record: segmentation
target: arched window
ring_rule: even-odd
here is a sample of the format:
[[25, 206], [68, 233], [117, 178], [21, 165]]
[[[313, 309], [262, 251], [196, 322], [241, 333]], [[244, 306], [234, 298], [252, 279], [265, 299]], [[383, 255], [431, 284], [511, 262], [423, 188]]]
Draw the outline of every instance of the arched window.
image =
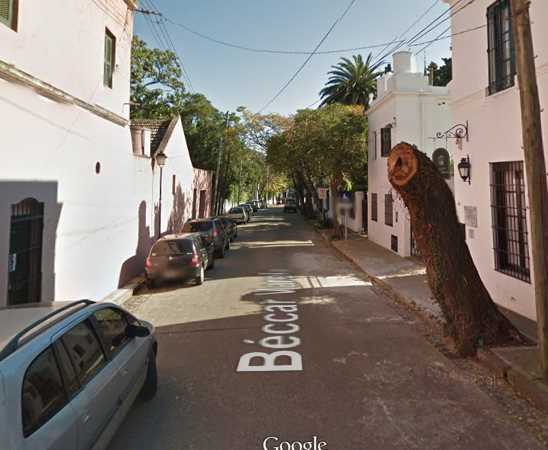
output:
[[441, 175], [445, 178], [450, 178], [450, 156], [448, 151], [444, 148], [439, 148], [434, 151], [432, 156], [432, 160], [438, 169]]
[[42, 248], [44, 204], [32, 198], [28, 198], [12, 206], [10, 229], [10, 244], [8, 262], [8, 304], [36, 303], [41, 301], [41, 282]]

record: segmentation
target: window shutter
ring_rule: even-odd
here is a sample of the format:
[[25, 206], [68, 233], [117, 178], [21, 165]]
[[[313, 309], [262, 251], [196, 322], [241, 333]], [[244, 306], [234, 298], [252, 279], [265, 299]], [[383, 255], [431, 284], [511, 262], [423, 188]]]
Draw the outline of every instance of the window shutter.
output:
[[104, 85], [112, 88], [112, 79], [113, 75], [114, 65], [115, 40], [113, 35], [106, 29], [105, 37], [104, 60]]
[[0, 22], [4, 23], [7, 25], [11, 27], [12, 25], [12, 16], [13, 0], [0, 0]]

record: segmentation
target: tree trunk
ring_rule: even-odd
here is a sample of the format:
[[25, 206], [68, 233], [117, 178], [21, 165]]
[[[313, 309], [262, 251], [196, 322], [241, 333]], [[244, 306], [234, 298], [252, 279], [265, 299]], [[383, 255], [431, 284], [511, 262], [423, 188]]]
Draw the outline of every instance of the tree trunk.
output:
[[339, 184], [336, 178], [332, 178], [330, 182], [331, 205], [333, 213], [333, 219], [335, 234], [338, 238], [342, 238], [344, 232], [341, 225], [339, 221], [338, 212], [338, 188]]
[[447, 331], [454, 340], [459, 354], [466, 356], [474, 355], [479, 345], [501, 345], [523, 343], [527, 341], [497, 308], [484, 285], [474, 264], [458, 219], [453, 195], [447, 184], [431, 160], [415, 147], [405, 143], [400, 143], [391, 151], [388, 161], [388, 173], [389, 181], [402, 198], [409, 211], [412, 227], [417, 244], [426, 266], [429, 285], [442, 311], [447, 323]]

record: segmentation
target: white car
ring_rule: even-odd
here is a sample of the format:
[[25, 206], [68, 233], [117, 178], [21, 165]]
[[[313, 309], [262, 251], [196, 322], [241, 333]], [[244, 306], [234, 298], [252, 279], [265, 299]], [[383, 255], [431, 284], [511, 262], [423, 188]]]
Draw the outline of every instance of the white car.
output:
[[35, 306], [0, 310], [0, 450], [104, 450], [139, 394], [145, 400], [151, 399], [157, 391], [156, 357], [157, 345], [152, 325], [137, 319], [120, 307], [110, 303], [95, 303], [86, 299], [65, 305]]
[[226, 217], [234, 221], [239, 224], [244, 224], [248, 222], [249, 218], [247, 213], [243, 207], [237, 206], [239, 207], [234, 207], [230, 209], [228, 213], [225, 217]]

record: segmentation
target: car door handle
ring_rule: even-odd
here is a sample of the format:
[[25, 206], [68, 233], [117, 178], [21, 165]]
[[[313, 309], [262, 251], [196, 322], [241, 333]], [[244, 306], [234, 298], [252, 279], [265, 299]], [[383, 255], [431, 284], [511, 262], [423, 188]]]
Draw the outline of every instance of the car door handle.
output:
[[121, 369], [120, 371], [121, 375], [125, 377], [126, 375], [127, 377], [128, 372], [129, 371], [125, 369]]
[[91, 415], [87, 414], [85, 414], [82, 420], [83, 423], [85, 424], [91, 419]]

